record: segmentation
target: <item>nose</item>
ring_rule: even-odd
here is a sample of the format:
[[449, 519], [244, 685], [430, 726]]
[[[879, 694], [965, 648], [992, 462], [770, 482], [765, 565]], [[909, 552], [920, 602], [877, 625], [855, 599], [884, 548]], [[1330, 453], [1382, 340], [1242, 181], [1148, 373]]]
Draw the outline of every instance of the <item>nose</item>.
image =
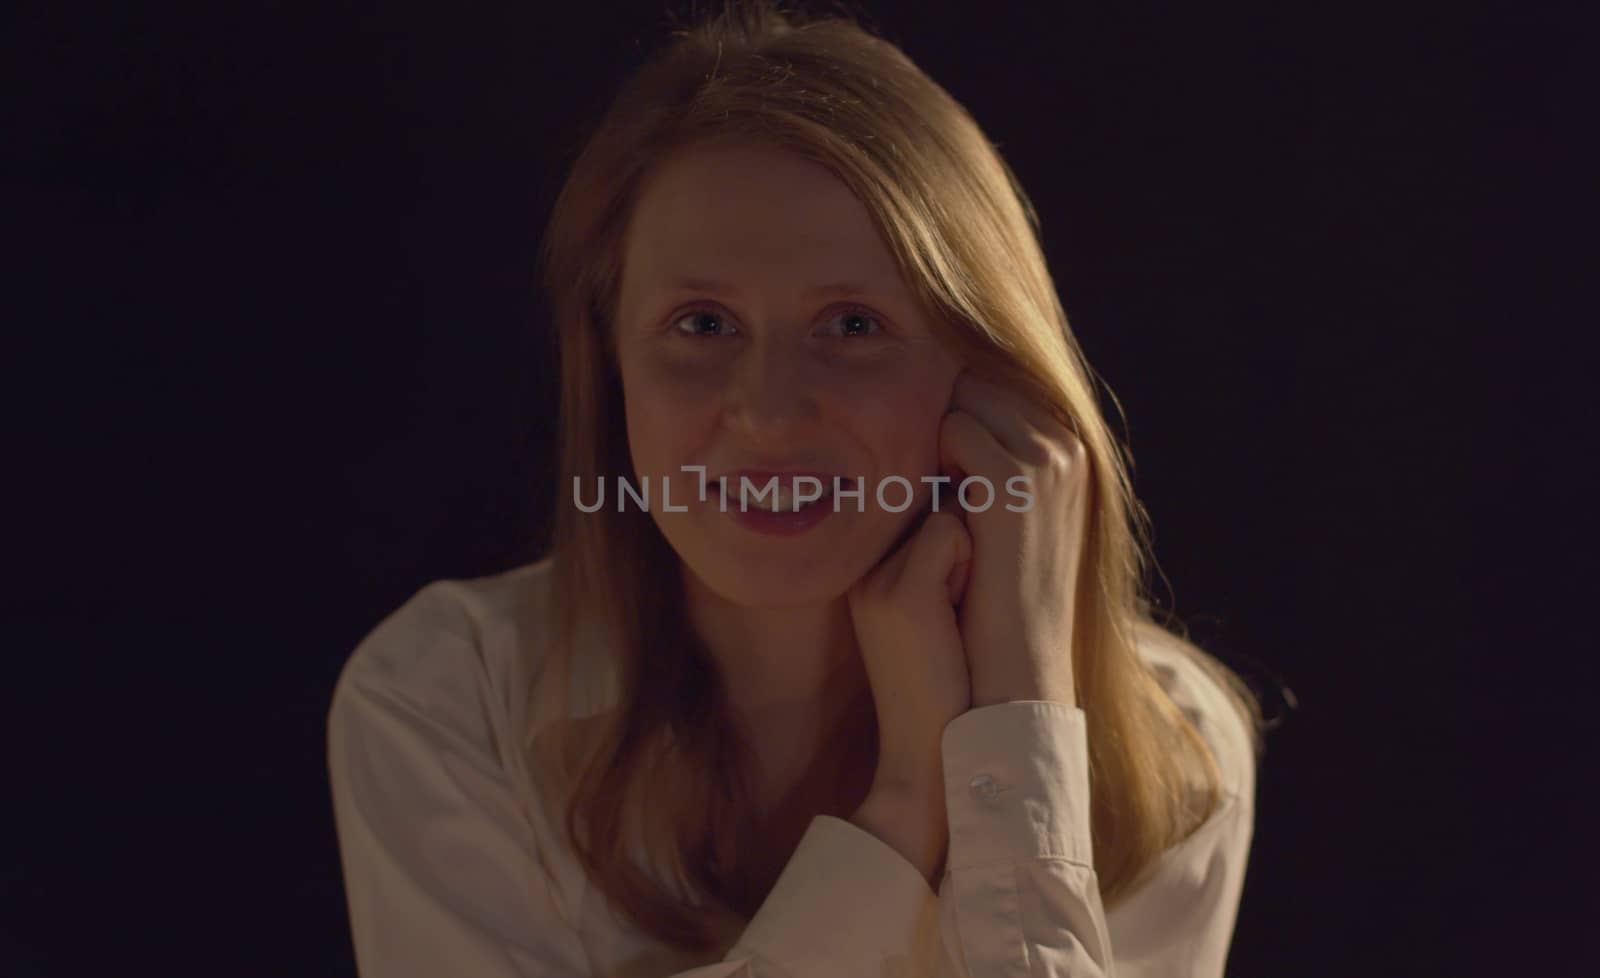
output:
[[747, 434], [773, 440], [804, 426], [817, 416], [816, 390], [809, 375], [810, 365], [804, 350], [778, 340], [771, 331], [765, 331], [738, 359], [728, 394], [727, 413], [730, 424]]

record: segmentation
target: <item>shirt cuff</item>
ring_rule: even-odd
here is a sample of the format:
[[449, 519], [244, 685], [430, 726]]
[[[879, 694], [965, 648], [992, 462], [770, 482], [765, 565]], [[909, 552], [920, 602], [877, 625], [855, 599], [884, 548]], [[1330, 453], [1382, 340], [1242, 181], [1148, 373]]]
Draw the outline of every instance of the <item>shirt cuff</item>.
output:
[[1086, 716], [1080, 707], [1052, 701], [1012, 701], [971, 709], [948, 723], [942, 735], [942, 749], [950, 839], [948, 868], [952, 871], [1041, 858], [1060, 858], [1092, 867]]
[[923, 875], [896, 850], [867, 831], [843, 819], [821, 815], [814, 817], [778, 880], [727, 958], [755, 955], [780, 967], [785, 974], [878, 977], [901, 970], [938, 929], [938, 899]]

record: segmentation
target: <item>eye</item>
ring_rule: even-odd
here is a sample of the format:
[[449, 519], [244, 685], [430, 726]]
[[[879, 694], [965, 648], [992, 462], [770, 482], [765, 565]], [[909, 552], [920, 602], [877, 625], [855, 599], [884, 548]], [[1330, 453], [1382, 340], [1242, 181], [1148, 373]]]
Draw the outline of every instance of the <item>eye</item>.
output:
[[[709, 307], [693, 307], [679, 314], [672, 322], [674, 333], [692, 338], [713, 338], [738, 334], [737, 330], [725, 319], [721, 312]], [[885, 331], [881, 319], [864, 308], [848, 307], [828, 315], [829, 338], [854, 339], [878, 335]]]
[[864, 309], [852, 307], [831, 314], [829, 323], [841, 323], [843, 328], [836, 336], [847, 339], [862, 338], [883, 333], [883, 323], [874, 315]]
[[[718, 312], [707, 308], [692, 308], [679, 315], [673, 322], [674, 331], [688, 337], [713, 337], [721, 335], [728, 335], [732, 327], [725, 323]], [[720, 327], [721, 332], [707, 332], [703, 330], [709, 322], [714, 330]], [[686, 321], [692, 324], [687, 328], [682, 327]]]

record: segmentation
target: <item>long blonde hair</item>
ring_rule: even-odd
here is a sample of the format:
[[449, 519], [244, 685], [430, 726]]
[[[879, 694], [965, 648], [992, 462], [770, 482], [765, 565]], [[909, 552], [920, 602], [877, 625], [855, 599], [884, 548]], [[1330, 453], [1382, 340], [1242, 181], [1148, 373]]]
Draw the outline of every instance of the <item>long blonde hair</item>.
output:
[[[1091, 465], [1091, 508], [1078, 595], [1073, 666], [1079, 703], [1087, 716], [1095, 867], [1104, 904], [1112, 907], [1167, 848], [1190, 834], [1221, 801], [1221, 772], [1198, 731], [1171, 702], [1136, 653], [1142, 635], [1182, 649], [1228, 689], [1260, 755], [1262, 712], [1247, 684], [1220, 662], [1152, 619], [1144, 582], [1149, 550], [1148, 517], [1132, 493], [1124, 451], [1097, 408], [1095, 377], [1067, 323], [1038, 239], [1038, 216], [1016, 178], [966, 111], [894, 46], [847, 17], [803, 17], [756, 0], [730, 3], [716, 18], [672, 32], [670, 44], [629, 77], [583, 143], [554, 204], [540, 258], [561, 360], [560, 488], [632, 476], [613, 342], [625, 229], [643, 181], [668, 154], [726, 137], [760, 140], [826, 166], [864, 201], [931, 319], [972, 366], [1053, 406], [1085, 443]], [[642, 930], [683, 950], [711, 948], [721, 920], [749, 917], [764, 895], [741, 885], [732, 854], [747, 850], [751, 796], [741, 776], [748, 750], [731, 727], [715, 669], [676, 605], [679, 560], [645, 511], [580, 511], [558, 503], [553, 533], [555, 638], [548, 664], [565, 698], [582, 628], [606, 620], [611, 712], [602, 715], [590, 749], [574, 754], [571, 729], [553, 750], [570, 791], [564, 828], [593, 883]], [[629, 858], [635, 840], [670, 873], [659, 879]]]

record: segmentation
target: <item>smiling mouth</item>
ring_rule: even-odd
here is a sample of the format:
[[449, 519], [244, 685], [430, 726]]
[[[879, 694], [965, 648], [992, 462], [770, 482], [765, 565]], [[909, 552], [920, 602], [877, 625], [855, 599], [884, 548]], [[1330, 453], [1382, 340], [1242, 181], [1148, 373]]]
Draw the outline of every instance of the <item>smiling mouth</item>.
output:
[[765, 485], [747, 484], [742, 496], [738, 488], [730, 487], [728, 478], [719, 479], [720, 497], [729, 504], [739, 504], [746, 510], [766, 512], [799, 512], [830, 500], [833, 495], [833, 488], [824, 484], [820, 497], [797, 505], [798, 495], [792, 483], [786, 485], [780, 480], [775, 492], [768, 491], [758, 497], [757, 490], [765, 489]]

